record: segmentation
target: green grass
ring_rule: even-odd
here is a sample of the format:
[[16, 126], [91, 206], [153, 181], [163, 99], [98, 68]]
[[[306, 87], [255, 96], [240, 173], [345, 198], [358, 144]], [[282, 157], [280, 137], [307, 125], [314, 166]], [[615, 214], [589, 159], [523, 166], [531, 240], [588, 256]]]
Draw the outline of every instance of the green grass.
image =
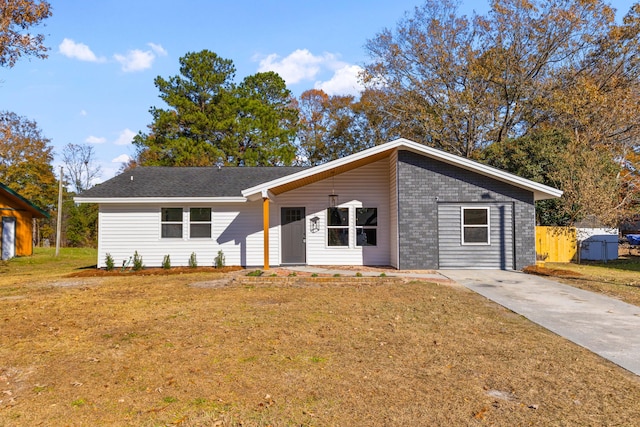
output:
[[0, 284], [5, 284], [8, 279], [14, 279], [18, 277], [32, 276], [34, 280], [38, 279], [67, 274], [79, 269], [88, 268], [95, 268], [97, 259], [97, 250], [90, 248], [61, 248], [58, 257], [55, 256], [55, 248], [34, 248], [33, 256], [17, 257], [7, 261], [0, 262]]

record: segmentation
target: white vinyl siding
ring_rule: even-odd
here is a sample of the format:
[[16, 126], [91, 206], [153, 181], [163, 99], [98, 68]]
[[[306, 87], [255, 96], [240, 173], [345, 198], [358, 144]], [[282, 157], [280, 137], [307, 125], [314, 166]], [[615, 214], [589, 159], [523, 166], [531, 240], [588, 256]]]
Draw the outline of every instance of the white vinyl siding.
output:
[[[111, 253], [117, 267], [137, 250], [147, 267], [160, 267], [165, 255], [170, 254], [172, 266], [186, 266], [192, 252], [196, 253], [198, 264], [202, 266], [213, 265], [213, 261], [219, 250], [223, 251], [227, 265], [262, 266], [264, 261], [263, 242], [263, 201], [259, 200], [254, 202], [212, 204], [200, 206], [191, 206], [166, 203], [154, 205], [137, 205], [100, 205], [99, 222], [100, 232], [99, 239], [98, 266], [103, 268], [106, 254]], [[272, 265], [280, 264], [280, 207], [306, 207], [305, 221], [307, 261], [309, 265], [390, 265], [389, 204], [389, 162], [387, 158], [379, 161], [276, 196], [270, 203], [269, 259]], [[326, 234], [328, 198], [334, 188], [339, 197], [339, 207], [348, 208], [354, 230], [349, 233], [349, 245], [345, 247], [328, 247]], [[355, 208], [377, 208], [377, 246], [357, 246], [355, 233]], [[183, 208], [183, 238], [161, 239], [161, 209], [168, 207]], [[190, 223], [189, 214], [192, 207], [211, 207], [211, 238], [190, 238]], [[318, 217], [318, 232], [311, 232], [309, 218]]]
[[[118, 267], [136, 251], [142, 256], [146, 267], [160, 267], [165, 255], [170, 254], [172, 266], [187, 266], [191, 253], [195, 251], [199, 266], [213, 266], [213, 261], [219, 250], [223, 251], [227, 265], [238, 265], [261, 266], [263, 261], [262, 201], [247, 203], [229, 203], [211, 207], [211, 238], [189, 238], [189, 206], [180, 206], [183, 210], [183, 238], [165, 239], [161, 238], [161, 209], [167, 207], [179, 207], [166, 205], [101, 205], [99, 213], [99, 230], [98, 267], [104, 267], [105, 254], [110, 253]], [[273, 230], [270, 235], [271, 259], [278, 260], [277, 235]]]
[[[279, 207], [305, 206], [306, 210], [306, 253], [308, 265], [390, 265], [389, 202], [389, 159], [384, 159], [335, 176], [276, 196], [274, 203]], [[329, 205], [329, 196], [334, 188], [339, 198], [338, 207], [349, 208], [350, 224], [353, 230], [349, 234], [349, 246], [327, 246], [327, 209]], [[355, 224], [355, 208], [377, 208], [377, 246], [358, 246], [356, 241]], [[314, 233], [310, 228], [310, 218], [318, 217], [318, 230]]]

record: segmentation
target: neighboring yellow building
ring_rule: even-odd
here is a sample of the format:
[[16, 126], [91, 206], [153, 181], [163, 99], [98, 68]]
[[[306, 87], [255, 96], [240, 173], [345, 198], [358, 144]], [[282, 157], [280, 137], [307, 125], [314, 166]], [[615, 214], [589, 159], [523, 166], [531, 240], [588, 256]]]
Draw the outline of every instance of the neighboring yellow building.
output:
[[15, 256], [28, 256], [33, 254], [33, 218], [49, 218], [48, 214], [20, 195], [16, 192], [4, 185], [0, 183], [0, 234], [1, 260], [9, 259]]

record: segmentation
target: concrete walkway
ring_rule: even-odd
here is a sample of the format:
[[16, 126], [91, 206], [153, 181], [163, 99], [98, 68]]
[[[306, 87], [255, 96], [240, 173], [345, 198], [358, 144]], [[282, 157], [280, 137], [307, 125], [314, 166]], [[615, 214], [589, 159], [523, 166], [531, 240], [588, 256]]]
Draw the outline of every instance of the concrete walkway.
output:
[[602, 295], [561, 284], [549, 279], [512, 271], [478, 270], [440, 270], [441, 274], [462, 285], [552, 331], [640, 376], [640, 308]]
[[439, 272], [427, 273], [404, 273], [401, 271], [394, 270], [376, 271], [364, 271], [342, 269], [338, 266], [334, 267], [303, 266], [291, 266], [283, 267], [288, 270], [301, 272], [332, 275], [349, 276], [355, 276], [359, 274], [363, 277], [379, 277], [384, 272], [385, 275], [389, 277], [400, 277], [421, 279], [428, 280], [443, 281], [450, 280]]

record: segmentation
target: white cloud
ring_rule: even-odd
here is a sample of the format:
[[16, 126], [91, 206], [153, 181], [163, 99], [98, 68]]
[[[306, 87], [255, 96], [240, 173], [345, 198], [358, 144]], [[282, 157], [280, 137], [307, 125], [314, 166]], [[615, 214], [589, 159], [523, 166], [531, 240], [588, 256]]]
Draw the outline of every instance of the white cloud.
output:
[[118, 54], [114, 54], [114, 59], [121, 64], [122, 71], [127, 72], [133, 72], [140, 71], [151, 68], [152, 65], [157, 56], [166, 56], [167, 52], [161, 45], [153, 43], [148, 43], [148, 46], [150, 46], [151, 50], [144, 50], [136, 49], [128, 51], [125, 55]]
[[127, 154], [122, 154], [112, 160], [111, 162], [114, 163], [126, 163], [130, 161], [131, 159], [131, 157]]
[[332, 78], [327, 81], [315, 83], [315, 88], [323, 90], [328, 95], [351, 95], [358, 96], [364, 89], [362, 85], [359, 81], [359, 73], [364, 70], [358, 65], [346, 65], [343, 67], [336, 70]]
[[127, 128], [120, 133], [118, 137], [114, 142], [115, 145], [126, 145], [131, 143], [136, 134], [136, 133]]
[[85, 116], [89, 115], [88, 114], [86, 110], [82, 109], [79, 114], [84, 117]]
[[156, 56], [152, 51], [143, 51], [136, 49], [128, 51], [126, 55], [115, 54], [114, 59], [120, 63], [122, 71], [129, 72], [141, 71], [150, 68]]
[[101, 144], [106, 142], [106, 138], [102, 137], [98, 137], [91, 135], [85, 139], [85, 142], [92, 144]]
[[161, 45], [149, 42], [148, 44], [155, 53], [159, 56], [167, 56], [168, 54], [167, 52]]
[[88, 46], [82, 43], [77, 43], [71, 39], [65, 38], [59, 46], [59, 52], [65, 56], [73, 59], [77, 59], [81, 61], [94, 62], [104, 62], [105, 58], [98, 57], [94, 54]]
[[[306, 49], [298, 49], [283, 58], [274, 53], [261, 59], [254, 58], [259, 61], [258, 72], [275, 71], [290, 85], [305, 81], [315, 81], [315, 89], [321, 89], [329, 95], [352, 95], [356, 96], [364, 89], [358, 81], [358, 74], [363, 70], [360, 66], [352, 65], [338, 59], [338, 55], [331, 53], [325, 53], [321, 55], [315, 55]], [[331, 79], [325, 81], [320, 79], [331, 74]]]
[[288, 84], [294, 84], [304, 80], [312, 80], [320, 73], [323, 68], [329, 67], [336, 62], [335, 55], [328, 53], [319, 56], [313, 55], [308, 49], [298, 49], [282, 59], [278, 54], [271, 54], [259, 61], [259, 72], [274, 71], [278, 73]]

